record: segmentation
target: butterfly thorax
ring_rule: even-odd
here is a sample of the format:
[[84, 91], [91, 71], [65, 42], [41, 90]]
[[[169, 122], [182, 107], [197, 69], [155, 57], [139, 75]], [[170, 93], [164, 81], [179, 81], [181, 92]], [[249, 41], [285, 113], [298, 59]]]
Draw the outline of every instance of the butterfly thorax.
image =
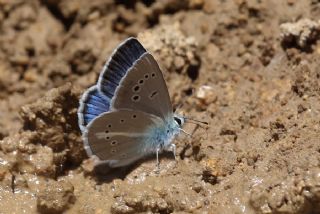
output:
[[154, 127], [151, 127], [148, 132], [150, 133], [149, 136], [148, 141], [145, 145], [145, 149], [146, 153], [155, 153], [158, 148], [160, 150], [158, 151], [168, 150], [170, 147], [175, 136], [180, 132], [181, 128], [181, 124], [177, 123], [174, 116], [173, 118], [172, 116], [166, 120], [162, 123]]

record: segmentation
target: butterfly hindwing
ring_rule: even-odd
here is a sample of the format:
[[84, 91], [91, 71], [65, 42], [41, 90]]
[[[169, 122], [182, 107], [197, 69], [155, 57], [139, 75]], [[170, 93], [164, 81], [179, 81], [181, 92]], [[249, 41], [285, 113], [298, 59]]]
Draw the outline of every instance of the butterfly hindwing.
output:
[[115, 95], [111, 101], [111, 110], [122, 109], [128, 109], [137, 110], [158, 116], [159, 117], [165, 119], [173, 114], [172, 107], [167, 87], [165, 82], [161, 71], [157, 63], [151, 54], [146, 52], [141, 56], [129, 70], [126, 75], [121, 81], [119, 85], [116, 90]]
[[107, 163], [112, 167], [116, 167], [126, 165], [142, 157], [146, 154], [146, 150], [150, 141], [154, 141], [153, 135], [152, 137], [150, 130], [156, 127], [161, 126], [162, 120], [155, 116], [138, 111], [128, 110], [119, 110], [105, 113], [95, 118], [87, 127], [87, 129], [84, 133], [85, 148], [90, 156], [94, 155], [98, 157], [100, 162]]

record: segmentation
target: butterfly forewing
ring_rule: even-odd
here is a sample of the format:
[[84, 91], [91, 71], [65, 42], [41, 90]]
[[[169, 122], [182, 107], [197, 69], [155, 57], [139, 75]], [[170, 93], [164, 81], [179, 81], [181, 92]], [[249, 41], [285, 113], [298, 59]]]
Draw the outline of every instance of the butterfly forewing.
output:
[[148, 142], [152, 137], [149, 130], [161, 125], [163, 123], [161, 119], [152, 115], [138, 111], [128, 110], [120, 110], [105, 113], [99, 116], [88, 125], [87, 130], [84, 136], [86, 150], [88, 154], [97, 156], [101, 162], [109, 163], [110, 166], [119, 166], [126, 165], [140, 158], [145, 155], [144, 149]]
[[161, 71], [157, 63], [151, 54], [147, 53], [144, 53], [129, 70], [125, 78], [123, 78], [116, 90], [115, 95], [111, 101], [111, 108], [115, 110], [118, 109], [129, 109], [136, 110], [144, 112], [155, 115], [161, 118], [165, 119], [173, 115], [172, 107], [167, 87], [165, 82]]

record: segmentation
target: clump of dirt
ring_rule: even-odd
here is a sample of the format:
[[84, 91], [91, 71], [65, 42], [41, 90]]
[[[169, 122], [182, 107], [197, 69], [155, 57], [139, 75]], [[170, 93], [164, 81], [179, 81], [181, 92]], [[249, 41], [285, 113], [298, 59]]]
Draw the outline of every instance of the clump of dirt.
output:
[[282, 42], [284, 46], [296, 46], [302, 49], [310, 49], [310, 45], [315, 42], [315, 40], [319, 39], [320, 29], [320, 22], [313, 21], [308, 19], [303, 19], [301, 20], [300, 20], [296, 23], [284, 23], [280, 26], [282, 33]]
[[[178, 21], [172, 24], [165, 23], [153, 28], [152, 30], [146, 31], [138, 34], [138, 39], [143, 43], [147, 50], [154, 54], [162, 67], [164, 71], [170, 72], [170, 75], [166, 75], [168, 73], [165, 73], [165, 78], [169, 82], [171, 78], [176, 80], [168, 86], [169, 91], [174, 91], [175, 88], [185, 88], [182, 92], [190, 90], [189, 88], [191, 82], [198, 78], [199, 73], [199, 69], [201, 62], [196, 52], [197, 48], [197, 44], [193, 36], [188, 37], [184, 35], [180, 25]], [[173, 102], [178, 103], [182, 93], [178, 93], [171, 96]]]
[[[315, 1], [220, 1], [216, 0], [124, 1], [66, 1], [15, 0], [0, 2], [0, 203], [0, 213], [219, 213], [276, 213], [309, 214], [320, 213], [320, 120], [319, 23], [320, 5]], [[161, 156], [160, 171], [156, 170], [155, 158], [151, 156], [131, 166], [115, 169], [108, 169], [102, 166], [94, 168], [85, 153], [77, 120], [77, 111], [79, 98], [84, 90], [95, 83], [106, 59], [121, 41], [129, 36], [137, 36], [143, 45], [155, 56], [163, 70], [174, 107], [179, 106], [178, 110], [189, 117], [210, 123], [208, 125], [187, 123], [184, 128], [192, 137], [182, 134], [175, 141], [177, 148], [176, 161], [169, 152]]]
[[177, 21], [175, 24], [167, 25], [162, 25], [149, 31], [146, 31], [138, 35], [138, 39], [142, 42], [147, 49], [156, 55], [161, 57], [158, 60], [163, 64], [165, 69], [170, 72], [176, 72], [186, 74], [187, 70], [190, 69], [190, 66], [195, 66], [199, 67], [199, 60], [197, 60], [196, 49], [197, 45], [193, 37], [187, 37], [182, 33], [180, 25]]
[[37, 207], [39, 212], [42, 213], [60, 213], [67, 209], [66, 208], [74, 203], [74, 198], [75, 200], [74, 193], [73, 195], [74, 188], [70, 182], [62, 180], [58, 181], [49, 180], [44, 184], [40, 186], [39, 190], [40, 190], [38, 194], [37, 195]]

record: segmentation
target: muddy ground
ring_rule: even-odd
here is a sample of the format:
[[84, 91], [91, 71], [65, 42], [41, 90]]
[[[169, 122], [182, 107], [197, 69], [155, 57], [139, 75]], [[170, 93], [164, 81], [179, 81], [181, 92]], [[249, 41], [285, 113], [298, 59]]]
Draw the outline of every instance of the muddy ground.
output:
[[[166, 0], [162, 1], [84, 0], [0, 0], [0, 205], [0, 213], [194, 213], [214, 213], [219, 214], [242, 213], [294, 213], [313, 214], [320, 213], [320, 21], [320, 2], [316, 0], [264, 0]], [[193, 134], [192, 138], [182, 135], [176, 139], [177, 151], [176, 162], [170, 153], [161, 155], [160, 172], [155, 172], [155, 157], [149, 157], [129, 167], [108, 171], [102, 167], [94, 168], [84, 151], [76, 114], [79, 98], [85, 89], [94, 84], [105, 61], [112, 51], [121, 41], [130, 36], [136, 36], [155, 57], [161, 66], [167, 83], [173, 104], [181, 112], [189, 117], [209, 122], [208, 126], [199, 127], [193, 124], [187, 124], [184, 129]]]

